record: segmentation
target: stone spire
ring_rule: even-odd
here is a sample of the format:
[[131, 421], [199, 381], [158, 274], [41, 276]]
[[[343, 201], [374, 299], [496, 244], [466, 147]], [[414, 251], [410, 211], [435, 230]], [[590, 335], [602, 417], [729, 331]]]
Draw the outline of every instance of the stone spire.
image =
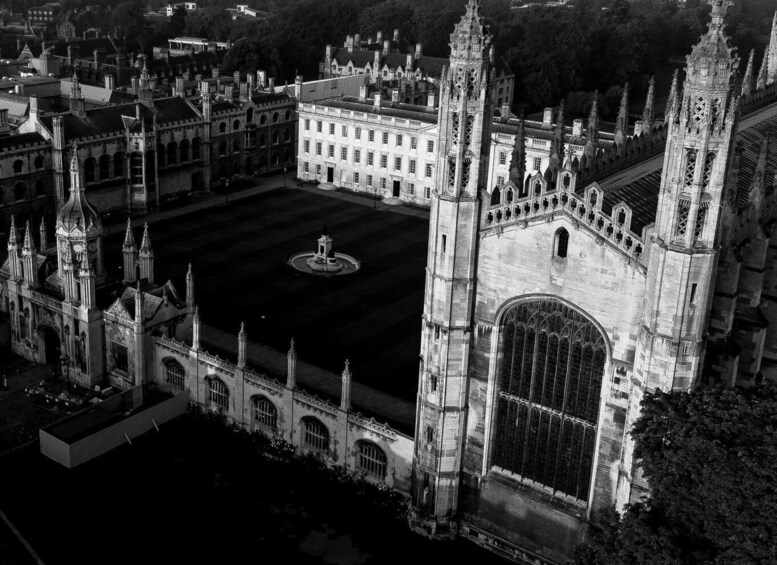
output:
[[523, 186], [526, 166], [525, 159], [525, 123], [522, 115], [518, 127], [518, 131], [516, 135], [510, 166], [510, 181], [519, 188]]
[[139, 250], [138, 257], [140, 268], [140, 279], [146, 279], [148, 282], [153, 284], [154, 280], [154, 254], [151, 246], [147, 223], [145, 223], [142, 242]]
[[341, 410], [348, 412], [351, 408], [351, 383], [352, 377], [348, 360], [346, 360], [344, 369], [342, 373], [341, 403], [340, 406]]
[[123, 256], [124, 283], [132, 283], [136, 281], [136, 265], [138, 257], [138, 253], [132, 229], [131, 219], [128, 217], [126, 228], [122, 252]]
[[753, 71], [755, 55], [755, 51], [754, 48], [751, 52], [743, 79], [741, 89], [741, 96], [748, 96], [752, 93], [753, 83]]
[[678, 77], [679, 69], [675, 69], [671, 85], [664, 116], [664, 122], [667, 123], [670, 121], [670, 117], [675, 115], [677, 109], [678, 89]]
[[616, 121], [614, 140], [619, 149], [622, 147], [628, 135], [628, 105], [629, 85], [627, 82], [624, 87], [618, 115]]
[[761, 66], [760, 71], [758, 75], [756, 89], [761, 90], [765, 88], [767, 84], [768, 75], [769, 57], [769, 52], [768, 48], [764, 50], [764, 55]]
[[770, 85], [777, 80], [777, 11], [776, 11], [773, 18], [770, 41], [768, 48], [768, 66], [766, 84]]
[[654, 97], [655, 77], [652, 76], [649, 83], [648, 91], [642, 117], [643, 131], [650, 135], [652, 129], [654, 118]]
[[238, 336], [238, 357], [237, 364], [238, 368], [243, 369], [246, 367], [246, 351], [247, 339], [244, 322], [241, 322], [240, 330]]
[[38, 286], [38, 276], [37, 253], [34, 244], [31, 232], [30, 222], [26, 222], [26, 228], [22, 252], [23, 275], [24, 279], [30, 286], [34, 288]]
[[292, 389], [296, 387], [296, 373], [297, 353], [295, 347], [294, 339], [291, 337], [290, 346], [287, 355], [287, 388]]
[[19, 279], [21, 275], [19, 257], [19, 252], [17, 238], [17, 233], [14, 216], [12, 214], [11, 219], [11, 224], [9, 230], [8, 242], [7, 247], [9, 260], [10, 278], [11, 280], [15, 280]]

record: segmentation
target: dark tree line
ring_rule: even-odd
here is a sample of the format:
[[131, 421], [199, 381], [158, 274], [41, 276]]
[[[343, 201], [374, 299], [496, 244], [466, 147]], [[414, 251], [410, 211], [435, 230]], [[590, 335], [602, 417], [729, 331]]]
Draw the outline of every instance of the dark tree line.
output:
[[651, 487], [651, 496], [628, 507], [621, 520], [614, 510], [600, 515], [600, 527], [592, 542], [578, 548], [577, 565], [612, 565], [628, 563], [644, 563], [674, 565], [719, 564], [772, 564], [777, 562], [777, 440], [777, 384], [767, 383], [745, 388], [714, 388], [687, 393], [659, 391], [646, 396], [642, 403], [642, 413], [631, 431], [636, 443], [635, 454]]

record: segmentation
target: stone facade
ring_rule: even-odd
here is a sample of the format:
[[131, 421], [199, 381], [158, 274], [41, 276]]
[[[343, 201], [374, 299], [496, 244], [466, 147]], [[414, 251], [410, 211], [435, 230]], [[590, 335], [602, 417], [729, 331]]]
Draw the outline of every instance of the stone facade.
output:
[[[624, 162], [634, 150], [649, 158], [652, 140], [665, 145], [662, 168], [653, 167], [625, 182], [606, 177], [594, 105], [585, 137], [576, 123], [571, 134], [548, 118], [545, 136], [535, 134], [524, 121], [512, 136], [499, 119], [491, 124], [487, 90], [489, 35], [479, 15], [479, 1], [469, 0], [466, 13], [451, 37], [450, 71], [441, 78], [435, 185], [430, 198], [431, 216], [412, 491], [415, 524], [438, 537], [460, 533], [516, 559], [534, 563], [563, 563], [572, 559], [575, 546], [586, 539], [597, 510], [634, 501], [650, 489], [639, 472], [628, 431], [639, 416], [641, 398], [652, 389], [685, 390], [706, 383], [742, 384], [776, 376], [769, 339], [770, 306], [777, 289], [771, 228], [775, 220], [777, 153], [769, 138], [777, 123], [766, 104], [776, 102], [765, 75], [756, 93], [742, 93], [749, 112], [760, 112], [743, 125], [733, 80], [739, 64], [724, 31], [725, 1], [714, 0], [708, 32], [688, 56], [685, 83], [673, 85], [664, 124], [656, 124], [649, 106], [629, 142], [626, 95], [605, 161]], [[533, 167], [538, 142], [547, 141], [547, 154]]]

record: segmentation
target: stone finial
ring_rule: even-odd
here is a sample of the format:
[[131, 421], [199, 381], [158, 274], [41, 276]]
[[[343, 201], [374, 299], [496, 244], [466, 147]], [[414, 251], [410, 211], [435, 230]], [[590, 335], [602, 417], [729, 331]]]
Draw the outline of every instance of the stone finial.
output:
[[747, 96], [752, 93], [753, 83], [753, 78], [755, 53], [755, 49], [752, 49], [748, 61], [748, 62], [741, 86], [741, 96]]
[[352, 377], [348, 360], [346, 360], [344, 369], [342, 373], [341, 403], [340, 408], [344, 411], [349, 411], [351, 408], [351, 383]]
[[246, 367], [246, 350], [247, 338], [245, 330], [245, 325], [242, 321], [240, 329], [238, 336], [238, 357], [237, 366], [242, 369]]
[[757, 90], [763, 90], [767, 85], [768, 76], [769, 56], [769, 52], [768, 48], [764, 50], [764, 55], [761, 67], [758, 75], [756, 87]]
[[32, 237], [31, 232], [30, 222], [28, 220], [26, 223], [25, 235], [23, 245], [23, 250], [31, 253], [35, 250]]
[[15, 220], [14, 215], [11, 215], [11, 219], [10, 224], [8, 240], [8, 246], [17, 245], [17, 230], [15, 224]]
[[134, 250], [136, 247], [134, 236], [132, 229], [132, 223], [130, 218], [128, 218], [125, 233], [125, 237], [123, 246], [126, 251], [130, 249]]
[[198, 350], [200, 346], [200, 319], [198, 307], [195, 308], [192, 320], [192, 349]]
[[193, 277], [192, 264], [188, 263], [188, 269], [186, 275], [186, 302], [188, 306], [193, 306], [194, 302], [194, 284]]
[[291, 338], [290, 345], [287, 355], [287, 388], [292, 389], [296, 387], [296, 369], [297, 355], [293, 338]]
[[678, 75], [679, 69], [675, 69], [671, 85], [664, 116], [664, 122], [667, 123], [670, 121], [670, 116], [674, 116], [677, 109], [678, 85]]
[[149, 232], [148, 227], [148, 223], [144, 223], [144, 229], [142, 241], [140, 249], [141, 252], [149, 253], [152, 251], [151, 246]]
[[642, 117], [643, 130], [649, 134], [651, 133], [654, 116], [654, 99], [655, 77], [652, 76], [649, 83], [648, 91]]
[[619, 146], [622, 146], [628, 134], [628, 115], [629, 111], [628, 107], [629, 85], [627, 82], [624, 87], [618, 115], [616, 121], [614, 142]]

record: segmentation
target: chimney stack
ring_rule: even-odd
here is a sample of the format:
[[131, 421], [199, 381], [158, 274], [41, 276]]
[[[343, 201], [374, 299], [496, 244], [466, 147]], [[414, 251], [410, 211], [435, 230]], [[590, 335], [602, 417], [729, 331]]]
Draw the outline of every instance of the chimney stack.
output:
[[105, 88], [109, 90], [114, 90], [115, 84], [114, 79], [114, 75], [112, 74], [106, 74], [105, 77]]
[[378, 92], [376, 92], [374, 96], [374, 106], [376, 109], [380, 109], [382, 104], [382, 93]]
[[383, 53], [384, 55], [388, 55], [390, 51], [390, 46], [391, 42], [389, 40], [385, 40], [384, 43], [383, 49]]
[[543, 124], [546, 125], [550, 126], [552, 123], [553, 113], [553, 109], [549, 107], [544, 108], [543, 119]]
[[572, 134], [574, 136], [582, 137], [583, 133], [583, 120], [581, 119], [576, 119], [573, 121]]

